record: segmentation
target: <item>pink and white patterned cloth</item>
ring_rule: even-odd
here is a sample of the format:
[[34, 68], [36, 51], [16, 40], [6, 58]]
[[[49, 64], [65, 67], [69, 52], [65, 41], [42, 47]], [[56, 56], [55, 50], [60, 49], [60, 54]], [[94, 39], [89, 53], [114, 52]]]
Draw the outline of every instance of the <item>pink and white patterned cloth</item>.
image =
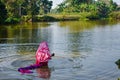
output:
[[42, 62], [48, 62], [51, 58], [50, 50], [49, 50], [47, 42], [43, 41], [45, 42], [40, 43], [40, 44], [37, 51], [36, 52], [36, 64], [40, 64]]
[[50, 50], [49, 50], [47, 42], [44, 42], [40, 43], [40, 44], [36, 53], [36, 63], [26, 67], [22, 67], [18, 68], [18, 71], [22, 73], [22, 74], [27, 73], [34, 73], [30, 70], [34, 69], [39, 68], [42, 66], [46, 66], [48, 63], [48, 62], [51, 58]]

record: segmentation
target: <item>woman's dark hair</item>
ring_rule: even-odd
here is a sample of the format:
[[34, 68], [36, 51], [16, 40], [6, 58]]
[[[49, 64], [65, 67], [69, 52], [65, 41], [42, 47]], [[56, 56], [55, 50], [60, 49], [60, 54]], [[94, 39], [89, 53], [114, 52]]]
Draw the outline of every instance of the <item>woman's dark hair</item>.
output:
[[55, 56], [55, 53], [52, 53], [51, 56]]

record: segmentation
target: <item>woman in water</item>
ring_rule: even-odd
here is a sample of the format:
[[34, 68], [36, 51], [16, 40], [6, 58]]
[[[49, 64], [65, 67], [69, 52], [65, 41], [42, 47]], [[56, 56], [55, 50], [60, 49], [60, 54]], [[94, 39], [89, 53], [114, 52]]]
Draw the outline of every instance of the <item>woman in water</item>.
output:
[[18, 71], [22, 73], [34, 73], [30, 70], [34, 69], [46, 66], [48, 66], [48, 62], [51, 58], [52, 57], [54, 56], [54, 52], [53, 54], [50, 54], [50, 50], [49, 50], [47, 42], [44, 42], [40, 43], [40, 44], [36, 53], [36, 63], [32, 65], [25, 67], [19, 68]]

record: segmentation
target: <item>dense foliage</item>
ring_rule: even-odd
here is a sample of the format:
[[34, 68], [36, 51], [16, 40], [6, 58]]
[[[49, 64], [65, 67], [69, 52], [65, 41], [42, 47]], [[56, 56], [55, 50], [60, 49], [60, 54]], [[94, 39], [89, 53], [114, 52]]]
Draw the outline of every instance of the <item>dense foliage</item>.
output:
[[[0, 6], [1, 4], [0, 8], [3, 10], [0, 11], [2, 15], [3, 14], [5, 15], [2, 16], [7, 17], [5, 16], [6, 14], [7, 13], [2, 11], [5, 11], [7, 10], [8, 14], [7, 12], [8, 17], [7, 18], [9, 19], [5, 20], [8, 22], [12, 22], [13, 24], [15, 20], [16, 23], [18, 21], [19, 23], [19, 18], [20, 20], [21, 16], [25, 15], [29, 15], [31, 19], [32, 17], [33, 19], [34, 15], [42, 14], [46, 14], [49, 13], [51, 9], [53, 4], [52, 1], [46, 0], [0, 0]], [[5, 10], [5, 6], [6, 6], [6, 10]], [[4, 8], [1, 7], [2, 5], [3, 7]], [[4, 19], [3, 17], [2, 19]]]
[[[43, 18], [39, 17], [35, 17], [38, 15], [42, 15], [42, 17], [44, 16], [44, 14], [50, 13], [53, 3], [52, 1], [48, 0], [0, 0], [0, 23], [16, 23], [22, 21], [20, 20], [29, 21], [41, 21], [42, 18], [43, 20]], [[63, 2], [56, 7], [53, 11], [55, 13], [63, 14], [63, 12], [65, 16], [65, 14], [69, 14], [72, 13], [70, 14], [80, 15], [80, 17], [78, 18], [84, 19], [82, 18], [92, 19], [96, 19], [107, 18], [109, 14], [110, 15], [115, 17], [114, 13], [112, 14], [110, 14], [111, 12], [116, 11], [119, 9], [120, 10], [120, 8], [118, 8], [118, 5], [114, 2], [112, 1], [114, 0], [96, 0], [98, 1], [94, 0], [64, 0], [64, 2]], [[57, 20], [59, 19], [54, 19], [45, 15], [44, 19], [45, 19], [46, 22], [47, 17], [48, 18], [53, 20]], [[69, 18], [67, 17], [66, 19], [62, 18], [62, 20], [75, 19], [70, 17]], [[119, 18], [119, 16], [116, 17]], [[75, 18], [76, 20], [76, 17]]]
[[4, 4], [0, 1], [0, 24], [4, 23], [7, 17], [7, 11]]
[[57, 9], [56, 12], [57, 13], [82, 13], [86, 12], [90, 14], [88, 16], [86, 13], [86, 17], [92, 19], [104, 18], [108, 17], [109, 13], [113, 11], [116, 11], [118, 8], [116, 3], [114, 2], [112, 1], [114, 0], [108, 0], [110, 1], [106, 0], [108, 1], [104, 0], [96, 0], [98, 1], [94, 0], [65, 0], [63, 3], [59, 4]]

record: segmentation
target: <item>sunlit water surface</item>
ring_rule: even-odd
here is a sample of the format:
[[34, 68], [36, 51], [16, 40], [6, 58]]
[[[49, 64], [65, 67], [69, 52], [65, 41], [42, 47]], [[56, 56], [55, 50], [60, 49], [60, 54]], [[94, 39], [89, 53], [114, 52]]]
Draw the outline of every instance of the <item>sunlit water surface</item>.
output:
[[[14, 25], [0, 26], [0, 80], [41, 80], [45, 79], [54, 80], [117, 80], [120, 76], [120, 71], [115, 63], [115, 61], [119, 59], [120, 57], [120, 22], [114, 21], [71, 21], [67, 22], [61, 22], [39, 23], [23, 23], [19, 25]], [[47, 41], [52, 54], [52, 52], [54, 52], [56, 56], [52, 58], [52, 59], [49, 63], [49, 68], [45, 69], [33, 70], [34, 73], [30, 74], [21, 74], [16, 70], [20, 67], [22, 67], [30, 65], [34, 63], [35, 61], [35, 53], [37, 49], [40, 42], [42, 42], [43, 41]], [[45, 77], [41, 77], [40, 75], [46, 75], [44, 74], [49, 74]]]

